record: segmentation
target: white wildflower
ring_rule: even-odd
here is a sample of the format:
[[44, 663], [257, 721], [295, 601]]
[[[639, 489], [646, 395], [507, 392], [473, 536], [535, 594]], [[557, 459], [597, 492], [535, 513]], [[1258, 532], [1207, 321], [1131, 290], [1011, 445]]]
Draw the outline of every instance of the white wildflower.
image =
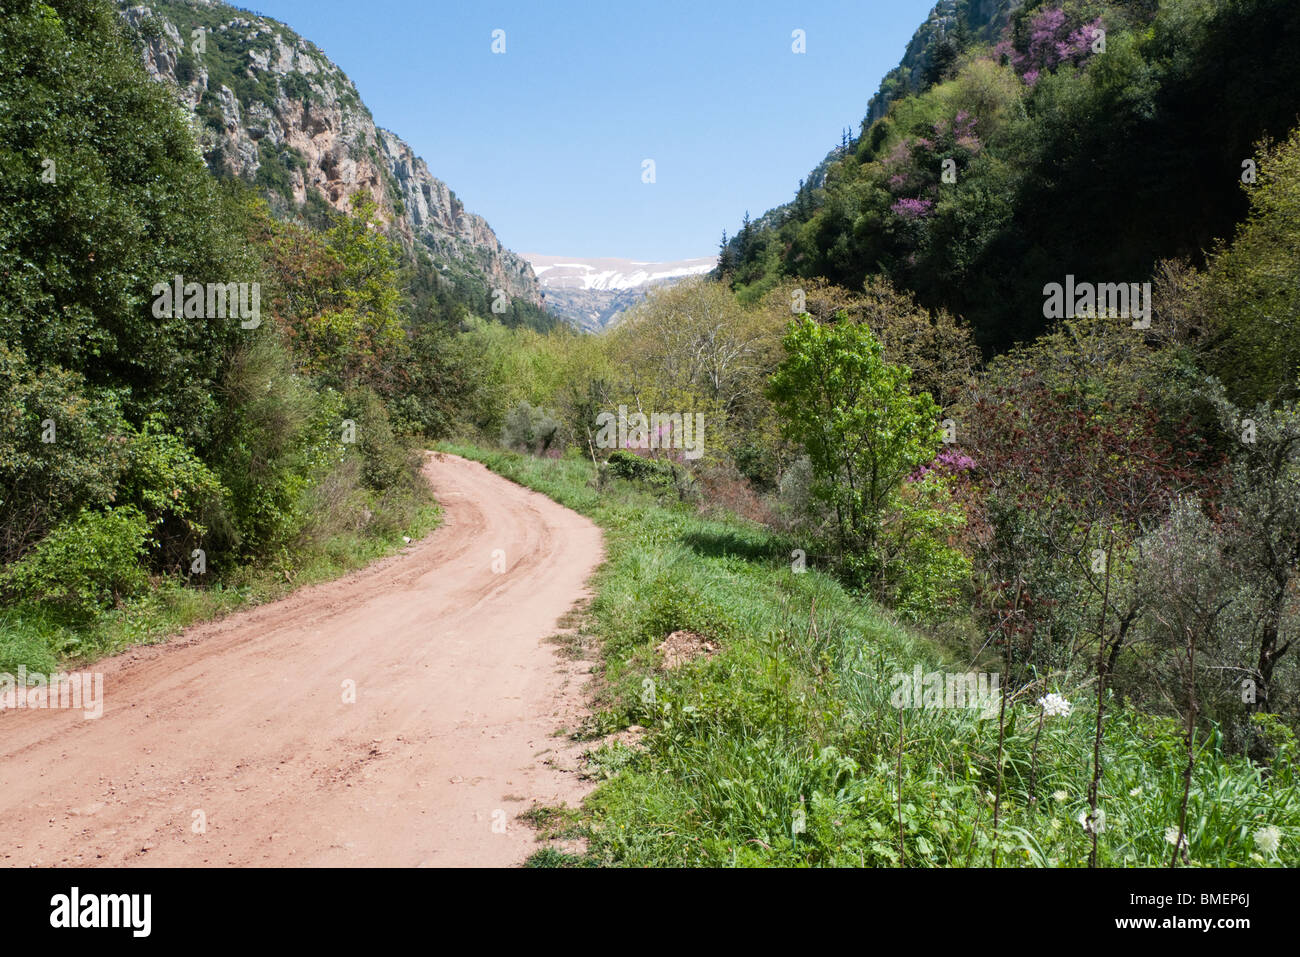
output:
[[1045, 717], [1063, 716], [1068, 717], [1072, 710], [1072, 706], [1067, 700], [1057, 693], [1049, 693], [1036, 702], [1042, 710]]
[[1262, 853], [1270, 855], [1276, 853], [1280, 846], [1281, 833], [1279, 828], [1273, 825], [1268, 825], [1257, 830], [1254, 834], [1254, 841], [1257, 847]]
[[1068, 793], [1062, 790], [1058, 790], [1053, 792], [1052, 796], [1058, 803], [1066, 801], [1069, 797]]
[[1103, 809], [1097, 808], [1095, 820], [1091, 817], [1088, 808], [1081, 811], [1077, 820], [1086, 833], [1095, 833], [1099, 834], [1105, 831], [1105, 813]]

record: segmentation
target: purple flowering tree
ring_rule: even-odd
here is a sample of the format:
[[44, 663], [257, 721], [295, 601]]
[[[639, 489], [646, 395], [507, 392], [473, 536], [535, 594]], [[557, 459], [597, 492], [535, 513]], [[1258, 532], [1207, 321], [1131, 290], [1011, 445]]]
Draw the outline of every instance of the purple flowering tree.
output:
[[1060, 9], [1044, 9], [1035, 14], [1029, 25], [1029, 37], [1023, 51], [1017, 50], [1005, 41], [994, 48], [995, 52], [1009, 56], [1014, 67], [1027, 85], [1033, 86], [1044, 72], [1052, 72], [1064, 64], [1080, 65], [1092, 54], [1092, 46], [1096, 32], [1102, 29], [1102, 22], [1099, 18], [1071, 29], [1064, 11]]

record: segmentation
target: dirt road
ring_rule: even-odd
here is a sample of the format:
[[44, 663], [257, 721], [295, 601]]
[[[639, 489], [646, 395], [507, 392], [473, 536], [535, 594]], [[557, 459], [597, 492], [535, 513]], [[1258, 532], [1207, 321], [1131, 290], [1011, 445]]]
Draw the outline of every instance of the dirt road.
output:
[[[134, 650], [88, 669], [104, 673], [104, 715], [96, 721], [66, 710], [0, 712], [0, 863], [7, 865], [327, 865], [462, 866], [517, 864], [536, 848], [534, 832], [515, 817], [534, 803], [576, 803], [585, 789], [573, 772], [575, 749], [554, 732], [580, 720], [584, 665], [564, 660], [547, 638], [579, 597], [602, 554], [601, 533], [589, 520], [489, 472], [485, 467], [453, 456], [430, 456], [424, 470], [446, 512], [439, 530], [396, 555], [338, 581], [301, 590], [281, 601], [190, 629], [169, 644]], [[349, 683], [355, 682], [355, 703], [347, 702]]]

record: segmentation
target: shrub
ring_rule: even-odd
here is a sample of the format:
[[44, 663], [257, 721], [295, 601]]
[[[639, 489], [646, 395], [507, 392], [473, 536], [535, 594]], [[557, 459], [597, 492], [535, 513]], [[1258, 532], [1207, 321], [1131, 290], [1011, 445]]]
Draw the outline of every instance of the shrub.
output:
[[83, 511], [72, 521], [59, 526], [20, 561], [7, 568], [0, 578], [0, 588], [13, 599], [49, 602], [75, 618], [89, 617], [95, 611], [133, 594], [146, 584], [146, 576], [140, 565], [150, 531], [149, 522], [137, 508], [127, 506], [103, 511]]
[[155, 559], [159, 567], [170, 568], [188, 560], [190, 551], [206, 532], [205, 518], [218, 512], [227, 493], [216, 476], [179, 437], [164, 432], [161, 417], [154, 416], [147, 421], [131, 446], [131, 462], [119, 499], [139, 506], [149, 522], [156, 551]]
[[126, 463], [127, 426], [121, 417], [115, 396], [103, 390], [88, 389], [81, 375], [53, 366], [37, 371], [20, 348], [0, 342], [0, 563], [15, 560], [59, 522], [77, 513], [80, 508], [107, 505], [113, 496], [117, 479]]
[[362, 458], [362, 480], [365, 486], [376, 491], [382, 491], [398, 485], [404, 477], [413, 474], [417, 466], [410, 448], [395, 435], [386, 406], [375, 392], [367, 388], [360, 388], [346, 396], [345, 409], [356, 425], [356, 447]]
[[542, 408], [533, 406], [525, 400], [521, 400], [507, 415], [502, 430], [502, 443], [514, 451], [526, 451], [539, 455], [545, 453], [555, 443], [560, 424], [556, 417]]

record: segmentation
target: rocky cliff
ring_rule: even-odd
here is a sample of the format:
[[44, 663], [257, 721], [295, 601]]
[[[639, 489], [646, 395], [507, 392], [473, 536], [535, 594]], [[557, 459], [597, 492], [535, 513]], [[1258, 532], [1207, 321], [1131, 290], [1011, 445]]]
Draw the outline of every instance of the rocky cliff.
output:
[[349, 212], [359, 191], [368, 190], [391, 234], [409, 250], [425, 249], [449, 281], [477, 285], [481, 291], [504, 289], [510, 296], [538, 306], [542, 303], [541, 291], [529, 263], [503, 246], [484, 219], [467, 211], [457, 197], [396, 134], [378, 127], [351, 80], [317, 47], [277, 21], [210, 0], [155, 0], [147, 4], [120, 4], [150, 75], [176, 86], [179, 99], [191, 113], [200, 149], [215, 173], [236, 176], [257, 186], [280, 211], [309, 211], [322, 205]]

